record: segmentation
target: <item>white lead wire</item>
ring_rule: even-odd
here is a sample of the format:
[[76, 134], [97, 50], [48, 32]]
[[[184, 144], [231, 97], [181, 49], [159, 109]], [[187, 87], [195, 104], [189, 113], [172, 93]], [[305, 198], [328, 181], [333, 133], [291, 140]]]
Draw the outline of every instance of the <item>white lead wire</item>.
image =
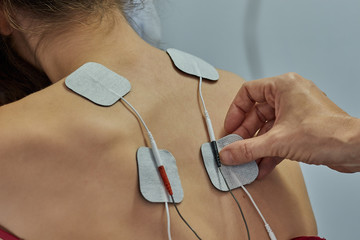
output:
[[271, 240], [275, 240], [277, 239], [270, 226], [267, 222], [257, 205], [253, 199], [251, 195], [245, 187], [241, 182], [234, 174], [232, 171], [229, 171], [232, 176], [233, 179], [237, 179], [238, 184], [240, 184], [240, 186], [249, 198], [252, 204], [258, 213], [262, 220], [264, 224], [269, 236]]
[[150, 134], [151, 136], [151, 133], [145, 122], [142, 118], [140, 114], [138, 112], [127, 100], [122, 97], [121, 96], [121, 100], [127, 104], [137, 116], [146, 130], [149, 136]]
[[157, 167], [163, 166], [163, 165], [158, 148], [154, 138], [152, 134], [147, 126], [145, 122], [137, 110], [126, 100], [122, 97], [121, 100], [127, 104], [133, 111], [137, 116], [146, 130], [149, 138], [152, 149], [156, 163]]
[[[203, 107], [209, 136], [211, 141], [216, 141], [213, 128], [211, 122], [210, 117], [206, 108], [205, 102], [202, 93], [202, 81], [203, 79], [199, 68], [197, 64], [195, 63], [196, 70], [199, 76], [199, 93]], [[263, 215], [250, 194], [240, 181], [239, 180], [242, 190], [246, 193], [254, 207], [258, 213], [264, 223], [270, 239], [273, 240], [277, 240], [270, 226], [266, 221]], [[233, 172], [230, 173], [233, 174]]]
[[172, 239], [171, 235], [170, 220], [170, 215], [169, 211], [168, 202], [165, 202], [166, 213], [167, 217], [167, 227], [168, 239], [170, 240]]
[[197, 73], [198, 71], [199, 79], [199, 93], [203, 107], [204, 113], [205, 118], [208, 131], [208, 132], [211, 142], [216, 141], [215, 135], [214, 132], [212, 125], [212, 123], [208, 112], [206, 106], [202, 93], [202, 81], [203, 79], [198, 66], [196, 62], [195, 64], [196, 68]]
[[[149, 137], [150, 142], [152, 147], [153, 152], [157, 166], [158, 167], [162, 166], [162, 162], [160, 156], [159, 151], [154, 138], [153, 137], [150, 131], [145, 122], [137, 110], [126, 100], [122, 97], [121, 96], [121, 100], [129, 106], [136, 115], [146, 130]], [[168, 202], [166, 200], [165, 205], [166, 212], [167, 218], [167, 223], [168, 239], [171, 240], [170, 223], [170, 215], [168, 206]]]

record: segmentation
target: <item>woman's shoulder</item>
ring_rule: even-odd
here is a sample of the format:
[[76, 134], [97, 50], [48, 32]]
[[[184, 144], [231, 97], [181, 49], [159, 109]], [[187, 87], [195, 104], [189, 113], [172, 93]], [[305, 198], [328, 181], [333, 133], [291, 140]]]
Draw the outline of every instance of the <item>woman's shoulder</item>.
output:
[[[235, 73], [229, 71], [218, 69], [217, 70], [219, 74], [219, 80], [217, 80], [213, 87], [209, 87], [214, 83], [209, 81], [205, 81], [204, 91], [212, 91], [217, 92], [217, 96], [223, 98], [227, 99], [229, 98], [233, 99], [242, 86], [246, 81], [243, 77], [240, 76]], [[205, 85], [210, 85], [208, 86]], [[231, 105], [227, 106], [228, 107]]]
[[29, 114], [27, 104], [22, 104], [27, 101], [21, 100], [16, 102], [5, 105], [0, 107], [0, 132], [1, 136], [0, 141], [0, 151], [8, 148], [8, 146], [14, 146], [15, 143], [20, 143], [20, 141], [24, 141], [31, 137], [31, 133], [36, 127], [36, 121], [33, 121]]
[[[44, 152], [45, 148], [51, 149], [52, 154], [61, 151], [65, 148], [72, 149], [75, 142], [80, 142], [86, 146], [86, 144], [91, 144], [91, 140], [95, 135], [98, 142], [109, 141], [113, 138], [109, 137], [117, 134], [121, 136], [123, 133], [122, 129], [118, 127], [118, 121], [123, 119], [123, 111], [109, 111], [109, 108], [101, 108], [94, 104], [75, 94], [66, 88], [63, 80], [45, 89], [30, 95], [18, 101], [0, 107], [0, 133], [2, 137], [0, 139], [0, 156], [7, 154], [16, 152], [20, 154], [25, 155], [30, 152], [35, 153]], [[90, 139], [86, 142], [84, 139]]]
[[[40, 120], [45, 117], [41, 112], [43, 110], [32, 111], [31, 101], [24, 99], [13, 103], [0, 107], [0, 136], [1, 134], [0, 143], [0, 164], [5, 169], [9, 169], [9, 173], [16, 169], [17, 172], [22, 172], [25, 168], [24, 163], [32, 159], [40, 156], [40, 153], [46, 153], [46, 148], [55, 142], [52, 138], [52, 131], [48, 124], [44, 124], [45, 120]], [[6, 182], [11, 181], [12, 177], [7, 174], [2, 174], [0, 182]]]
[[53, 86], [32, 94], [22, 99], [0, 107], [0, 133], [2, 137], [0, 139], [0, 153], [3, 157], [4, 154], [9, 152], [23, 154], [28, 154], [28, 151], [35, 151], [35, 149], [41, 148], [46, 144], [50, 143], [49, 139], [53, 139], [57, 132], [61, 133], [64, 125], [60, 116], [65, 115], [63, 101], [67, 101], [62, 97], [57, 94], [57, 88], [62, 87], [58, 85], [53, 87]]
[[220, 79], [229, 81], [234, 81], [239, 83], [239, 86], [245, 82], [245, 79], [239, 75], [233, 72], [225, 70], [219, 69], [217, 69], [218, 73], [219, 71]]
[[[263, 198], [270, 202], [279, 201], [272, 206], [265, 204], [261, 207], [266, 211], [272, 211], [277, 212], [278, 217], [288, 218], [287, 213], [281, 209], [289, 209], [296, 205], [302, 212], [302, 219], [293, 219], [288, 221], [294, 223], [296, 222], [302, 226], [296, 229], [301, 233], [305, 228], [308, 233], [316, 234], [316, 224], [313, 216], [301, 170], [299, 164], [289, 161], [283, 161], [272, 174], [263, 180], [258, 180], [249, 186], [249, 190], [257, 196], [257, 199]], [[243, 78], [233, 73], [226, 71], [218, 70], [220, 77], [216, 85], [208, 81], [203, 88], [209, 113], [218, 136], [222, 136], [231, 133], [226, 133], [223, 127], [225, 117], [230, 106], [235, 96], [245, 82]], [[302, 222], [303, 218], [307, 220]]]

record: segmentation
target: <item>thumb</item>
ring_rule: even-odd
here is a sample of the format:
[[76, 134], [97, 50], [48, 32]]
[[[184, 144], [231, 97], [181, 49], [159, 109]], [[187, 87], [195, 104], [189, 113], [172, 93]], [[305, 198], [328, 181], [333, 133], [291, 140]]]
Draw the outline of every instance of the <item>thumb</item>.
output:
[[266, 157], [272, 157], [270, 148], [271, 144], [269, 142], [270, 138], [268, 134], [265, 134], [260, 136], [248, 139], [235, 142], [229, 145], [222, 149], [220, 153], [221, 162], [226, 165], [235, 165], [244, 164], [252, 161], [258, 159]]

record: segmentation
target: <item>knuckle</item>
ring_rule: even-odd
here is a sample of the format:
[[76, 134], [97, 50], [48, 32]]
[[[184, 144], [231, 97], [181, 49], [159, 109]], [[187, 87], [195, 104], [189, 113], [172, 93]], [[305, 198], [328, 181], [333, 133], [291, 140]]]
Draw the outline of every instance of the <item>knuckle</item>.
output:
[[245, 88], [249, 86], [251, 83], [252, 82], [244, 82], [241, 88]]
[[289, 72], [283, 75], [283, 78], [284, 76], [283, 80], [288, 82], [292, 84], [292, 83], [297, 82], [302, 79], [303, 79], [302, 76], [295, 72]]
[[302, 85], [308, 85], [310, 81], [304, 78], [299, 74], [295, 72], [289, 72], [280, 76], [277, 80], [278, 80], [277, 82], [278, 86], [280, 86], [285, 89], [292, 88], [295, 86]]
[[295, 72], [288, 72], [287, 75], [289, 79], [297, 80], [298, 79], [302, 78], [302, 76]]

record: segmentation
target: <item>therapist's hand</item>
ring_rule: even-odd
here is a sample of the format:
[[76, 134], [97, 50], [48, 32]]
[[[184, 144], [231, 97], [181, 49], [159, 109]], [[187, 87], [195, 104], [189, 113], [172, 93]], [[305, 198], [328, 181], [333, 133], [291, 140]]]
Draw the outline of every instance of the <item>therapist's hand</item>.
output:
[[247, 82], [242, 86], [229, 109], [225, 122], [225, 130], [229, 133], [235, 133], [246, 139], [236, 142], [224, 148], [220, 154], [222, 163], [228, 165], [236, 165], [256, 160], [259, 166], [259, 178], [262, 178], [273, 170], [275, 166], [285, 158], [310, 164], [325, 165], [342, 172], [351, 172], [360, 171], [360, 125], [359, 120], [350, 116], [336, 105], [312, 82], [295, 73], [289, 73], [280, 76]]

